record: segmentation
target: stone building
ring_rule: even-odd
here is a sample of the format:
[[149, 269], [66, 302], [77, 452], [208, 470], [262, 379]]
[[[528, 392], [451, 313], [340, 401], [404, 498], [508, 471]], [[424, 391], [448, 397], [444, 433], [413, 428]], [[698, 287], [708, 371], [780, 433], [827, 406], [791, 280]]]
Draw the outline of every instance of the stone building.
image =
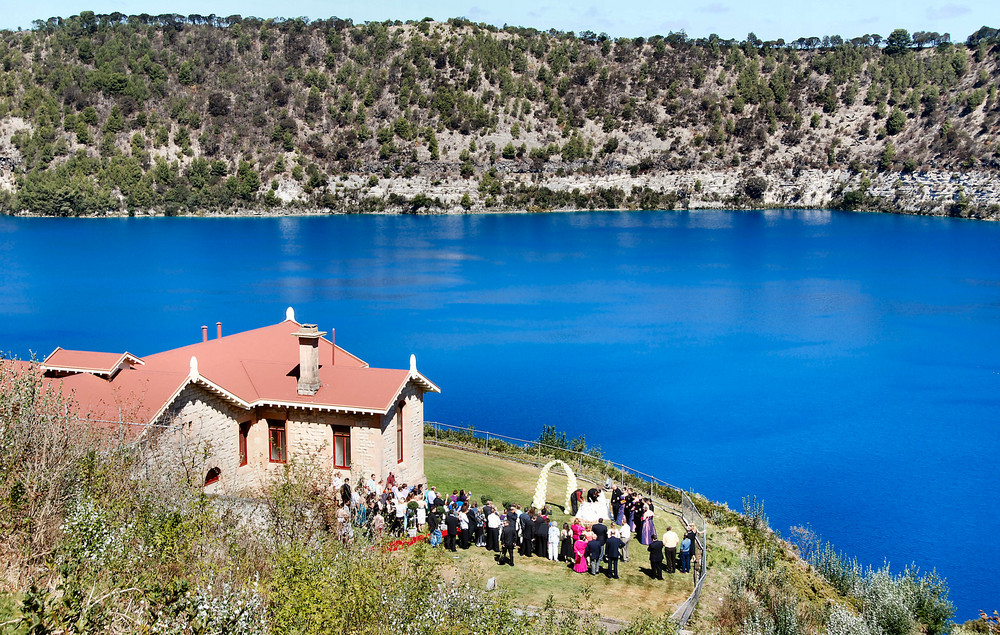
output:
[[337, 345], [314, 325], [297, 323], [290, 307], [283, 323], [222, 337], [221, 322], [213, 339], [202, 326], [201, 342], [141, 358], [126, 352], [121, 354], [56, 349], [40, 366], [47, 377], [61, 382], [63, 391], [78, 403], [80, 415], [89, 418], [95, 427], [148, 447], [151, 462], [188, 459], [203, 470], [207, 491], [222, 493], [253, 491], [290, 463], [311, 464], [328, 476], [338, 471], [356, 482], [373, 474], [379, 481], [391, 472], [405, 483], [425, 482], [423, 446], [423, 394], [441, 390], [418, 371], [412, 354], [408, 370], [374, 368]]

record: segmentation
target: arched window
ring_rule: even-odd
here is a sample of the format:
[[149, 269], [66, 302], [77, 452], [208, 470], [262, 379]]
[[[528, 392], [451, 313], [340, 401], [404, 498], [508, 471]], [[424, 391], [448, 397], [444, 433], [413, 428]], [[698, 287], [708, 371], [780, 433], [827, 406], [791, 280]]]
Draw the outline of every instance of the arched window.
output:
[[205, 479], [205, 486], [207, 486], [217, 482], [221, 475], [221, 469], [218, 467], [213, 467], [207, 472]]

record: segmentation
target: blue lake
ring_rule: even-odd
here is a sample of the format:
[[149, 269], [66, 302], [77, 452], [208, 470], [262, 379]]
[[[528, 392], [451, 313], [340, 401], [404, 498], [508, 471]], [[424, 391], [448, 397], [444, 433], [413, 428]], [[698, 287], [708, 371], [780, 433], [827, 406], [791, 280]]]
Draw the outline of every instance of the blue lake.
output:
[[427, 418], [535, 439], [545, 423], [601, 446], [607, 456], [740, 509], [741, 496], [756, 493], [779, 532], [802, 523], [867, 564], [935, 568], [948, 579], [960, 621], [999, 607], [994, 577], [1000, 560], [1000, 482], [998, 478], [1000, 397], [1000, 225], [938, 218], [811, 211], [730, 212], [702, 211], [468, 216], [354, 216], [254, 219], [35, 219], [0, 217], [0, 350], [44, 357], [56, 347], [149, 354], [200, 340], [201, 325], [222, 321], [226, 334], [278, 322], [290, 304], [300, 320], [336, 329], [337, 342], [375, 366], [405, 367], [412, 351], [421, 370], [444, 389], [427, 399]]

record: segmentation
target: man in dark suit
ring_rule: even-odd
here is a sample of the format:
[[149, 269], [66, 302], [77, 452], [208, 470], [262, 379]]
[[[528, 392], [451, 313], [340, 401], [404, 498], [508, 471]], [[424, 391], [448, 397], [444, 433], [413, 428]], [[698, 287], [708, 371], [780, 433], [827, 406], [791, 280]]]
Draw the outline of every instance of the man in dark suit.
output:
[[515, 526], [509, 521], [505, 520], [501, 531], [500, 538], [501, 550], [498, 562], [502, 566], [505, 562], [511, 566], [514, 566], [514, 553], [517, 542], [517, 531]]
[[457, 552], [456, 540], [460, 525], [460, 521], [454, 510], [446, 517], [445, 522], [447, 531], [447, 535], [445, 539], [445, 548], [453, 552]]
[[352, 492], [350, 484], [350, 479], [349, 477], [344, 480], [344, 482], [341, 487], [341, 497], [343, 505], [352, 505]]
[[536, 555], [543, 558], [547, 558], [548, 527], [549, 527], [547, 520], [540, 512], [535, 519], [534, 524], [532, 528], [534, 536], [534, 550]]
[[662, 574], [663, 558], [663, 541], [656, 539], [648, 545], [651, 571], [653, 579], [663, 580]]
[[602, 547], [600, 542], [595, 536], [589, 541], [587, 542], [585, 554], [589, 562], [590, 574], [595, 576], [600, 570]]
[[439, 527], [440, 521], [435, 509], [436, 508], [431, 508], [426, 515], [427, 526], [428, 526], [431, 537], [431, 546], [437, 546], [437, 541], [441, 539], [439, 533], [436, 538], [434, 533], [439, 531]]
[[572, 493], [571, 498], [571, 503], [572, 515], [576, 516], [582, 499], [583, 493], [582, 489], [577, 489]]
[[525, 557], [531, 557], [533, 546], [533, 540], [534, 534], [533, 529], [534, 525], [532, 516], [526, 511], [518, 516], [520, 528], [521, 540], [521, 555]]
[[591, 530], [595, 535], [601, 546], [601, 559], [603, 562], [605, 546], [608, 538], [608, 530], [607, 526], [603, 524], [604, 520], [602, 517], [597, 523], [592, 526]]
[[689, 556], [690, 561], [694, 561], [696, 556], [698, 543], [697, 540], [697, 528], [692, 522], [688, 527], [684, 537], [691, 541]]
[[605, 551], [608, 562], [608, 575], [615, 579], [619, 579], [618, 570], [618, 562], [621, 556], [622, 550], [624, 547], [624, 542], [618, 537], [617, 530], [607, 540], [605, 547]]

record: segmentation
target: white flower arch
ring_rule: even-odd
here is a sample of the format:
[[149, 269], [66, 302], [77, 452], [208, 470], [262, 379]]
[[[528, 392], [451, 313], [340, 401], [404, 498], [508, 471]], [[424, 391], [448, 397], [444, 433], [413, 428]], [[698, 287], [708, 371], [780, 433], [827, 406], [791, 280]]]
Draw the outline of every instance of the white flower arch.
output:
[[543, 507], [546, 500], [548, 474], [551, 467], [557, 464], [561, 464], [567, 475], [567, 486], [565, 504], [567, 509], [571, 507], [570, 499], [572, 494], [577, 488], [577, 481], [574, 473], [568, 464], [561, 460], [557, 459], [548, 463], [542, 468], [533, 497], [532, 506], [539, 510]]

